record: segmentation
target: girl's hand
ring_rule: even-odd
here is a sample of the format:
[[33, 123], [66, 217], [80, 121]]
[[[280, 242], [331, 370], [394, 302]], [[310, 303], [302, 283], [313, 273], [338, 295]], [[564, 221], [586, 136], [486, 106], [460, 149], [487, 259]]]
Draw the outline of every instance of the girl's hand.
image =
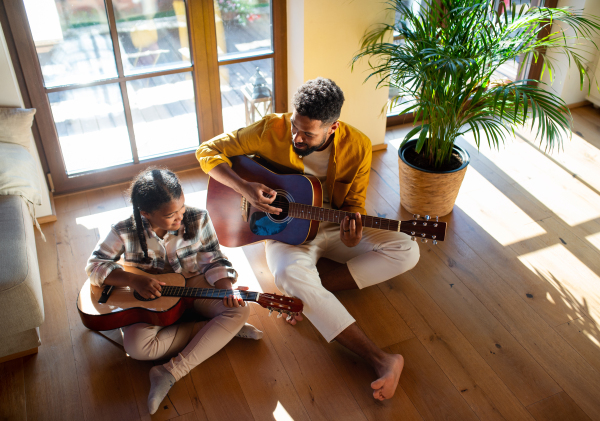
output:
[[[227, 307], [231, 308], [238, 307], [245, 307], [246, 305], [242, 298], [237, 297], [233, 295], [229, 295], [223, 298], [223, 304]], [[215, 282], [215, 288], [219, 289], [223, 289], [232, 290], [233, 288], [232, 284], [229, 278], [223, 278]], [[237, 290], [248, 290], [248, 287], [238, 287]]]
[[153, 278], [146, 276], [140, 275], [133, 279], [131, 287], [140, 294], [143, 298], [150, 299], [155, 299], [161, 296], [161, 286], [167, 285], [165, 282], [161, 282]]

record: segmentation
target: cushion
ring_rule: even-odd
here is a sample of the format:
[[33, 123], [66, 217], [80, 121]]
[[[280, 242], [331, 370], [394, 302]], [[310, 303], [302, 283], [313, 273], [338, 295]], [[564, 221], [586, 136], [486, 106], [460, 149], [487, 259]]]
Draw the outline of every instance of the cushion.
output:
[[33, 203], [38, 205], [42, 205], [37, 167], [33, 157], [25, 147], [16, 144], [4, 143], [0, 143], [0, 195], [21, 195]]
[[31, 134], [31, 127], [36, 109], [8, 108], [0, 107], [0, 142], [16, 144], [23, 146], [29, 150]]

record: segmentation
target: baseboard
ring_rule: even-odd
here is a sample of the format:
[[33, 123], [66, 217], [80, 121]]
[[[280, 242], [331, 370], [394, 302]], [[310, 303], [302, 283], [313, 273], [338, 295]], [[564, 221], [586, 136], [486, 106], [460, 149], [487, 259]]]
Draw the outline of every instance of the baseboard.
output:
[[582, 107], [587, 106], [593, 104], [589, 101], [585, 100], [583, 101], [571, 104], [568, 104], [567, 107], [571, 110]]
[[386, 143], [381, 143], [383, 144], [372, 145], [372, 150], [373, 152], [381, 150], [386, 150], [388, 146]]
[[36, 347], [25, 351], [23, 351], [6, 356], [0, 358], [0, 364], [11, 360], [21, 358], [30, 355], [38, 353], [38, 347]]
[[49, 215], [37, 218], [38, 223], [41, 225], [43, 224], [57, 221], [57, 219], [55, 205], [53, 194], [51, 191], [49, 194], [50, 198], [51, 210], [52, 211], [51, 215]]

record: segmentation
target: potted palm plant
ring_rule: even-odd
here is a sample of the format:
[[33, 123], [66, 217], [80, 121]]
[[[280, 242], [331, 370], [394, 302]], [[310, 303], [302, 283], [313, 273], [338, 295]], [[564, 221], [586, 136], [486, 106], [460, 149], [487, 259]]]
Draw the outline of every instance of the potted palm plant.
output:
[[[411, 6], [407, 0], [388, 1], [397, 18], [395, 24], [382, 24], [365, 34], [361, 48], [352, 63], [365, 58], [369, 60], [370, 71], [367, 79], [378, 78], [378, 87], [389, 87], [395, 94], [389, 107], [400, 106], [399, 115], [414, 112], [414, 127], [405, 138], [399, 150], [401, 205], [411, 213], [445, 215], [451, 212], [468, 164], [469, 155], [454, 143], [459, 136], [471, 131], [478, 149], [482, 141], [496, 148], [516, 129], [531, 124], [537, 139], [549, 149], [560, 145], [562, 138], [571, 134], [571, 117], [569, 109], [562, 99], [545, 88], [541, 81], [525, 79], [513, 81], [496, 77], [499, 67], [517, 60], [522, 64], [543, 59], [542, 75], [547, 70], [551, 77], [554, 66], [548, 53], [558, 50], [578, 67], [582, 90], [588, 74], [580, 45], [572, 39], [590, 38], [600, 31], [599, 19], [568, 8], [529, 7], [525, 5], [507, 6], [503, 0], [498, 11], [491, 0], [414, 0]], [[392, 33], [400, 42], [388, 42]], [[574, 36], [565, 32], [569, 28], [574, 29]]]

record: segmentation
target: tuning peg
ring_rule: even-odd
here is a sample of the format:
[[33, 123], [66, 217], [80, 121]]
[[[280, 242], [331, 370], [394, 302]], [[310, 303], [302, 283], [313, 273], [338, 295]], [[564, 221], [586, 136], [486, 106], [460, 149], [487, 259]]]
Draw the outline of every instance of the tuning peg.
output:
[[421, 237], [425, 237], [426, 235], [427, 234], [423, 233], [422, 232]]
[[419, 219], [420, 218], [420, 214], [413, 214], [413, 218], [415, 219]]
[[439, 216], [434, 217], [436, 218], [436, 222], [439, 222]]
[[437, 245], [437, 240], [434, 240], [432, 241], [433, 245]]
[[277, 318], [281, 318], [283, 314], [284, 313], [280, 312], [279, 313], [277, 316]]
[[411, 240], [413, 241], [417, 241], [416, 240], [415, 236], [411, 236]]
[[270, 318], [273, 312], [273, 309], [269, 309], [269, 313], [268, 315]]
[[436, 239], [436, 235], [432, 235], [431, 239], [432, 238], [434, 241]]
[[427, 243], [428, 240], [424, 238], [421, 238], [421, 242], [423, 243]]
[[292, 315], [290, 314], [288, 314], [287, 318], [286, 316], [286, 321], [290, 321], [292, 319]]
[[429, 221], [431, 219], [429, 215], [425, 215], [425, 217], [424, 217], [426, 221]]

